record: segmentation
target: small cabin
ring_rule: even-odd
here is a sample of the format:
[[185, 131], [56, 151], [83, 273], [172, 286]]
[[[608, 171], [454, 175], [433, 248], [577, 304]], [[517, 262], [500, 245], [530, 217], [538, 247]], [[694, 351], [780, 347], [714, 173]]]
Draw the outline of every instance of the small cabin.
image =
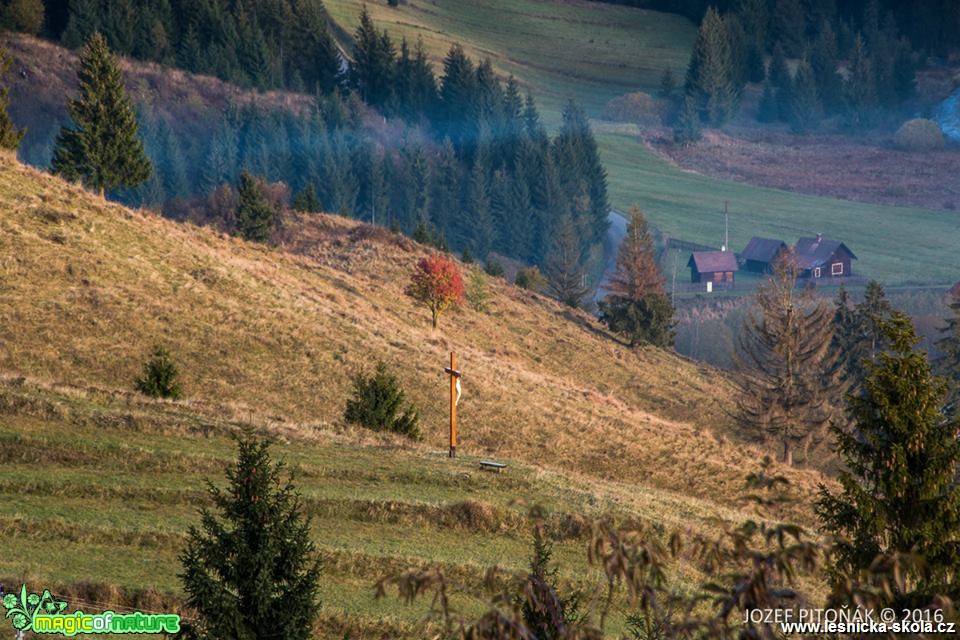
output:
[[851, 250], [841, 241], [825, 239], [819, 234], [815, 237], [800, 238], [795, 248], [795, 252], [799, 267], [802, 271], [801, 276], [815, 280], [826, 278], [848, 277], [852, 275], [852, 261], [858, 259]]
[[734, 253], [727, 251], [704, 251], [700, 252], [693, 252], [687, 266], [691, 269], [691, 283], [733, 283], [739, 267]]
[[774, 264], [781, 254], [788, 249], [787, 244], [781, 240], [758, 237], [753, 237], [749, 242], [740, 255], [740, 262], [744, 271], [762, 274], [772, 273]]

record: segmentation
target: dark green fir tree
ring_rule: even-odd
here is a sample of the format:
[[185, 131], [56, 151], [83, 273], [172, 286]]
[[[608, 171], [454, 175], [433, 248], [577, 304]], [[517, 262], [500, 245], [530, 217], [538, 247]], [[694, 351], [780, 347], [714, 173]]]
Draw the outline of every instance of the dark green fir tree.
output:
[[269, 240], [273, 229], [275, 213], [262, 192], [260, 182], [247, 171], [243, 171], [240, 176], [239, 193], [239, 202], [236, 216], [237, 232], [243, 239], [259, 242], [265, 242]]
[[700, 139], [701, 135], [699, 111], [695, 100], [691, 95], [685, 96], [674, 127], [673, 132], [675, 142], [682, 145], [692, 144]]
[[700, 27], [688, 68], [685, 86], [686, 95], [692, 97], [701, 117], [709, 123], [717, 126], [721, 125], [731, 117], [737, 105], [738, 97], [728, 32], [723, 20], [717, 10], [712, 7], [707, 10]]
[[779, 41], [774, 47], [769, 66], [768, 77], [771, 84], [776, 88], [782, 88], [788, 85], [792, 79], [792, 75], [787, 65], [786, 58], [783, 46]]
[[838, 450], [846, 468], [839, 475], [841, 490], [835, 494], [822, 486], [817, 511], [827, 530], [839, 538], [836, 549], [840, 571], [855, 572], [868, 570], [879, 555], [916, 554], [922, 561], [904, 569], [902, 592], [894, 594], [896, 602], [907, 605], [929, 604], [931, 597], [940, 594], [956, 598], [960, 593], [955, 567], [960, 566], [960, 486], [956, 481], [960, 468], [960, 441], [957, 437], [960, 424], [947, 418], [943, 411], [946, 388], [944, 380], [934, 376], [925, 353], [913, 349], [918, 340], [909, 318], [898, 312], [882, 325], [882, 333], [891, 350], [881, 354], [876, 362], [868, 364], [862, 391], [850, 399], [849, 416], [855, 429], [834, 429]]
[[119, 187], [134, 187], [143, 183], [150, 177], [152, 169], [138, 133], [138, 124], [133, 106], [125, 92], [119, 67], [102, 36], [98, 33], [92, 36], [80, 56], [80, 68], [78, 72], [79, 96], [69, 101], [67, 107], [71, 123], [61, 128], [57, 141], [52, 164], [53, 172], [70, 180], [81, 180], [85, 185], [101, 194]]
[[768, 81], [764, 83], [763, 92], [758, 107], [757, 119], [759, 122], [770, 123], [777, 121], [779, 113], [776, 93], [771, 83]]
[[[19, 129], [15, 126], [8, 113], [9, 103], [9, 88], [5, 86], [0, 90], [0, 149], [15, 151], [19, 148], [20, 143], [26, 133], [26, 129]], [[0, 80], [2, 80], [11, 67], [11, 61], [8, 52], [2, 47], [0, 47]]]
[[254, 640], [277, 637], [292, 640], [306, 640], [313, 637], [313, 622], [316, 614], [319, 567], [310, 531], [310, 518], [305, 515], [303, 502], [282, 462], [273, 462], [269, 450], [270, 442], [259, 438], [249, 430], [237, 439], [238, 458], [226, 471], [227, 487], [221, 488], [209, 482], [207, 492], [212, 506], [201, 510], [201, 524], [189, 530], [186, 550], [179, 556], [183, 571], [180, 575], [188, 606], [196, 613], [187, 635], [192, 638]]
[[804, 59], [798, 65], [791, 92], [790, 121], [791, 129], [796, 133], [806, 133], [816, 128], [822, 116], [822, 107], [814, 73], [810, 64]]
[[941, 350], [941, 355], [937, 362], [939, 372], [946, 378], [948, 385], [948, 398], [952, 415], [960, 416], [960, 297], [953, 299], [950, 305], [953, 315], [948, 321], [936, 346]]
[[292, 208], [297, 211], [309, 213], [317, 213], [322, 211], [322, 207], [314, 185], [310, 181], [303, 190], [299, 192], [292, 202]]

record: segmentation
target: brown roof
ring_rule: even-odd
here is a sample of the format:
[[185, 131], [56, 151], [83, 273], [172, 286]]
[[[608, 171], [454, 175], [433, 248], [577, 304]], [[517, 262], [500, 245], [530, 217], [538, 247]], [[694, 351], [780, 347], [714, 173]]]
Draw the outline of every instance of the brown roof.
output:
[[802, 269], [810, 269], [823, 265], [833, 257], [841, 248], [848, 253], [852, 259], [858, 259], [842, 241], [830, 240], [818, 236], [814, 238], [804, 237], [799, 239], [795, 248], [797, 261]]
[[728, 272], [737, 271], [738, 267], [735, 253], [727, 251], [709, 251], [705, 252], [693, 252], [687, 266], [694, 265], [698, 273]]
[[753, 237], [740, 255], [743, 260], [748, 260], [767, 263], [772, 263], [781, 251], [787, 248], [786, 243], [780, 240], [771, 239], [759, 237]]

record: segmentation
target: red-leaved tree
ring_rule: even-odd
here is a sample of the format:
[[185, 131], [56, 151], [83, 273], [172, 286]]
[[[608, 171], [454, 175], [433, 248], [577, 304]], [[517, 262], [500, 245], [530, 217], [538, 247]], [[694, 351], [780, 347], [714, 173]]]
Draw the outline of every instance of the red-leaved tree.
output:
[[464, 283], [458, 268], [453, 261], [440, 255], [434, 255], [420, 259], [412, 276], [410, 285], [406, 289], [407, 294], [431, 310], [433, 328], [437, 327], [439, 316], [450, 307], [462, 303], [465, 295]]

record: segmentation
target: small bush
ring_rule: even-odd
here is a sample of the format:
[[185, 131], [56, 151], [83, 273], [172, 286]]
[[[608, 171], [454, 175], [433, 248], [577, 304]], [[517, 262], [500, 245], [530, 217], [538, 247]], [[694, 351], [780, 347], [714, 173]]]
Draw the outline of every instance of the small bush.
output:
[[669, 109], [669, 102], [664, 99], [655, 97], [643, 92], [635, 92], [612, 99], [606, 105], [604, 109], [604, 119], [620, 122], [627, 122], [647, 126], [658, 126], [662, 124]]
[[490, 260], [488, 259], [485, 263], [484, 267], [484, 271], [489, 275], [493, 277], [503, 277], [505, 272], [503, 265], [499, 262], [495, 260]]
[[476, 270], [471, 273], [466, 293], [466, 298], [472, 309], [477, 312], [483, 313], [488, 310], [489, 295], [486, 277], [483, 272]]
[[536, 266], [519, 270], [514, 281], [515, 285], [524, 289], [540, 293], [546, 290], [547, 285], [547, 281]]
[[144, 366], [143, 376], [137, 379], [135, 383], [136, 389], [145, 395], [156, 398], [179, 399], [182, 395], [182, 390], [179, 380], [180, 375], [178, 369], [167, 351], [161, 347], [156, 347], [151, 354], [150, 358]]
[[407, 405], [404, 411], [405, 395], [397, 378], [388, 371], [384, 363], [380, 361], [372, 377], [360, 372], [353, 377], [354, 396], [347, 400], [344, 416], [347, 422], [354, 423], [376, 431], [389, 431], [403, 435], [415, 440], [420, 440], [419, 419], [418, 414], [411, 405]]
[[905, 122], [894, 135], [894, 143], [898, 149], [909, 151], [927, 151], [941, 149], [945, 146], [944, 138], [939, 127], [933, 120], [918, 118]]

